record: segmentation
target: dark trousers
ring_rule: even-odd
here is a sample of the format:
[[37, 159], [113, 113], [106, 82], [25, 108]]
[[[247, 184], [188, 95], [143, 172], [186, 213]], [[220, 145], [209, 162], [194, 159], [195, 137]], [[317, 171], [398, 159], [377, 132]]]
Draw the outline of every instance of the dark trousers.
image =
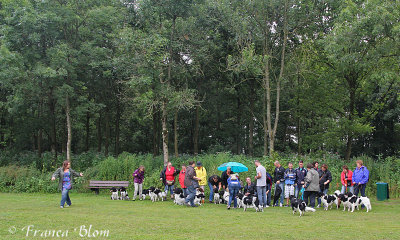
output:
[[[317, 191], [305, 191], [304, 194], [303, 200], [306, 202], [307, 206], [314, 208], [315, 206], [315, 198], [317, 194]], [[310, 205], [309, 202], [309, 198], [310, 200]]]
[[362, 197], [365, 197], [366, 196], [365, 193], [366, 184], [357, 184], [357, 182], [354, 186], [354, 195], [358, 196], [359, 192], [360, 192]]

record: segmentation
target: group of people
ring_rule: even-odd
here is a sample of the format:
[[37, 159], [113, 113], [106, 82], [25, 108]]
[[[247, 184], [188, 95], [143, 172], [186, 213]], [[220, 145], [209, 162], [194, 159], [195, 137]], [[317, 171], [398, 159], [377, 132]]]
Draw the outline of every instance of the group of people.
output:
[[[171, 199], [173, 198], [176, 175], [186, 198], [185, 201], [188, 206], [196, 207], [194, 201], [197, 187], [205, 190], [205, 186], [208, 185], [210, 191], [209, 202], [213, 203], [214, 193], [223, 190], [229, 191], [229, 199], [227, 207], [229, 210], [234, 201], [234, 208], [237, 208], [237, 195], [242, 188], [245, 195], [253, 194], [257, 196], [260, 204], [268, 208], [271, 204], [271, 191], [273, 184], [275, 189], [275, 194], [281, 192], [279, 196], [280, 200], [279, 207], [283, 206], [285, 197], [287, 207], [289, 204], [289, 198], [293, 195], [298, 199], [302, 193], [302, 197], [308, 206], [315, 207], [315, 199], [319, 191], [327, 195], [332, 180], [332, 176], [326, 164], [322, 164], [321, 168], [319, 168], [319, 162], [308, 163], [305, 169], [303, 161], [298, 161], [298, 166], [295, 170], [292, 163], [288, 163], [288, 168], [286, 169], [277, 161], [274, 163], [275, 169], [272, 177], [266, 170], [258, 160], [254, 162], [256, 169], [256, 175], [253, 183], [251, 178], [247, 177], [243, 186], [238, 174], [233, 172], [231, 168], [227, 166], [227, 170], [222, 172], [221, 176], [213, 175], [207, 179], [207, 172], [201, 162], [189, 161], [189, 165], [181, 164], [181, 170], [176, 169], [170, 161], [160, 174], [160, 180], [164, 185], [165, 192], [170, 192]], [[357, 196], [360, 193], [364, 198], [366, 185], [369, 179], [369, 171], [363, 164], [363, 160], [356, 160], [357, 167], [352, 172], [345, 164], [342, 168], [341, 179], [342, 186], [341, 193], [350, 192]], [[70, 168], [71, 165], [69, 161], [65, 161], [62, 167], [56, 170], [52, 176], [52, 180], [59, 179], [59, 188], [62, 192], [60, 207], [63, 208], [66, 202], [68, 207], [72, 204], [69, 196], [69, 192], [72, 187], [72, 178], [75, 176], [83, 176], [83, 173], [78, 173]], [[145, 172], [144, 166], [140, 166], [132, 175], [134, 179], [134, 190], [133, 201], [138, 196], [142, 200], [142, 188]], [[320, 199], [318, 198], [318, 207], [320, 207]], [[275, 206], [279, 206], [277, 202]]]

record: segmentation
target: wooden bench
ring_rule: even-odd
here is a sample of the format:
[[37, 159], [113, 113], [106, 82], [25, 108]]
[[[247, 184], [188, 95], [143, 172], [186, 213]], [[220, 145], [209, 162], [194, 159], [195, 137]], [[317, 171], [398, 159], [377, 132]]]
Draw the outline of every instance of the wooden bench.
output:
[[96, 192], [96, 194], [99, 194], [99, 189], [110, 189], [113, 187], [117, 187], [115, 188], [122, 187], [128, 188], [129, 184], [129, 181], [104, 181], [90, 180], [89, 185], [89, 187], [91, 190]]

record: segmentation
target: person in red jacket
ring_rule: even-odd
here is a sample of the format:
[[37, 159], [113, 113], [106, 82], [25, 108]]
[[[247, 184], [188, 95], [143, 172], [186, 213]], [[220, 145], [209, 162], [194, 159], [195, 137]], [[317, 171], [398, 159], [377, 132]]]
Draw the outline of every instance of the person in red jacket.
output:
[[186, 171], [186, 165], [184, 164], [182, 164], [180, 173], [179, 174], [179, 182], [181, 187], [183, 191], [184, 196], [186, 197], [187, 195], [187, 191], [186, 191], [187, 189], [185, 185], [184, 186], [184, 182]]
[[354, 190], [352, 178], [353, 172], [350, 170], [348, 168], [345, 164], [342, 168], [343, 170], [341, 174], [341, 180], [342, 186], [341, 193], [349, 192], [354, 193]]

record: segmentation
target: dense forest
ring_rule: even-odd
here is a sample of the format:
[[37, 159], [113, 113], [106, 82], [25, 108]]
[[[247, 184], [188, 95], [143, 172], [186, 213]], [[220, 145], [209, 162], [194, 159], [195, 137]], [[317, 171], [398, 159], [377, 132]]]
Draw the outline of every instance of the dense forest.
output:
[[373, 157], [399, 155], [400, 148], [400, 2], [388, 0], [303, 0], [30, 0], [0, 0], [0, 150], [35, 151], [39, 157], [45, 152], [51, 152], [55, 160], [59, 154], [83, 153], [87, 151], [99, 151], [106, 155], [118, 155], [124, 151], [134, 153], [151, 153], [156, 156], [163, 155], [165, 161], [172, 155], [226, 152], [251, 156], [264, 156], [279, 152], [304, 154], [321, 151], [335, 153], [344, 159], [362, 155]]

